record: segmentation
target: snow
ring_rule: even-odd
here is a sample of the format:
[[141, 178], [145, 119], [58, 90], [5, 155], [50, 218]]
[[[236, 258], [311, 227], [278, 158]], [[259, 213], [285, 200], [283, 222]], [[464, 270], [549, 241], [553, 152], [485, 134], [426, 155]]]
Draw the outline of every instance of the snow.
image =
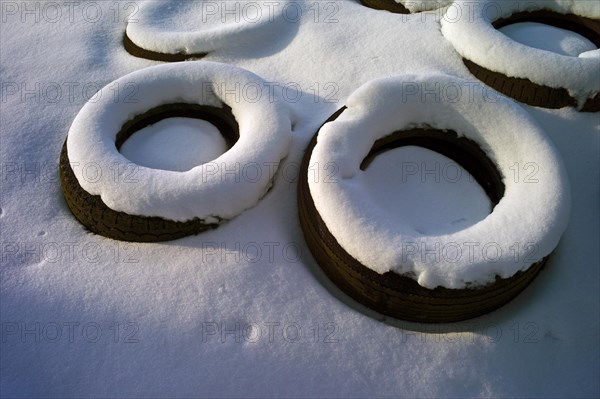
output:
[[[100, 195], [104, 203], [114, 210], [136, 215], [157, 216], [172, 220], [183, 221], [199, 218], [204, 220], [229, 219], [255, 205], [271, 186], [279, 163], [287, 154], [291, 138], [291, 121], [288, 106], [276, 97], [262, 93], [268, 84], [258, 77], [242, 69], [219, 63], [209, 62], [196, 63], [188, 62], [155, 66], [131, 73], [105, 86], [82, 109], [73, 122], [67, 140], [69, 160], [81, 187], [93, 195]], [[225, 104], [230, 106], [240, 128], [240, 138], [231, 149], [214, 159], [183, 172], [149, 168], [140, 165], [131, 167], [131, 163], [115, 148], [115, 139], [122, 125], [135, 116], [162, 105], [181, 102], [185, 103], [218, 106]], [[117, 102], [112, 95], [113, 87], [128, 87], [135, 87], [136, 100]], [[133, 169], [131, 178], [124, 182], [122, 170]], [[101, 172], [109, 170], [117, 171], [113, 173]]]
[[228, 147], [225, 140], [217, 128], [209, 122], [200, 119], [180, 118], [167, 118], [138, 131], [123, 144], [120, 151], [126, 158], [135, 164], [151, 168], [184, 172], [204, 163], [211, 162], [227, 151]]
[[484, 190], [469, 173], [456, 162], [436, 152], [421, 147], [407, 146], [387, 151], [377, 156], [364, 172], [362, 180], [364, 191], [380, 210], [390, 225], [409, 224], [423, 234], [436, 235], [458, 231], [470, 226], [484, 219], [491, 211], [492, 205]]
[[[522, 107], [540, 124], [561, 155], [572, 187], [572, 211], [569, 225], [546, 268], [522, 294], [498, 311], [463, 323], [424, 326], [383, 318], [348, 299], [328, 280], [310, 255], [297, 220], [296, 189], [298, 168], [303, 152], [316, 130], [358, 87], [375, 78], [436, 72], [454, 75], [475, 83], [451, 44], [440, 33], [438, 13], [403, 16], [367, 8], [352, 1], [301, 2], [302, 19], [281, 22], [276, 35], [254, 43], [228, 43], [205, 58], [247, 69], [269, 81], [295, 115], [290, 150], [275, 177], [275, 184], [257, 205], [212, 231], [163, 244], [135, 244], [119, 242], [88, 233], [70, 214], [62, 197], [58, 177], [58, 157], [72, 122], [95, 91], [126, 75], [160, 63], [132, 57], [122, 47], [122, 37], [136, 2], [47, 3], [60, 5], [63, 17], [54, 20], [46, 3], [1, 1], [0, 6], [0, 252], [0, 396], [28, 398], [141, 397], [550, 397], [600, 397], [598, 340], [600, 305], [598, 236], [599, 231], [600, 122], [597, 114], [579, 113], [572, 109], [550, 110], [526, 106]], [[129, 87], [113, 88], [119, 101], [131, 94]], [[102, 12], [94, 18], [95, 5]]]
[[528, 22], [507, 25], [498, 30], [513, 40], [531, 47], [548, 51], [566, 56], [576, 57], [580, 56], [580, 54], [597, 50], [596, 46], [588, 39], [574, 32], [540, 23]]
[[[310, 160], [308, 182], [315, 206], [330, 231], [344, 249], [364, 265], [381, 274], [390, 271], [414, 276], [420, 285], [431, 289], [441, 286], [448, 288], [462, 288], [482, 286], [493, 282], [496, 276], [508, 278], [551, 253], [567, 226], [570, 209], [570, 188], [567, 175], [559, 155], [542, 130], [528, 114], [513, 106], [511, 101], [496, 96], [492, 102], [485, 87], [472, 85], [470, 94], [461, 90], [469, 86], [467, 81], [445, 75], [406, 76], [374, 80], [358, 89], [347, 101], [347, 108], [338, 119], [323, 126]], [[367, 189], [360, 165], [376, 141], [395, 131], [404, 130], [414, 126], [430, 126], [444, 130], [453, 130], [477, 143], [497, 166], [505, 186], [505, 194], [489, 216], [469, 227], [453, 232], [430, 233], [431, 227], [421, 228], [422, 221], [397, 223], [378, 207]], [[528, 178], [514, 176], [513, 169], [531, 169]], [[409, 201], [404, 207], [413, 207]]]
[[[473, 2], [460, 0], [455, 2], [441, 21], [443, 34], [461, 56], [492, 71], [503, 73], [508, 76], [528, 79], [537, 84], [557, 88], [565, 87], [572, 96], [578, 100], [580, 106], [600, 91], [600, 80], [597, 76], [600, 72], [600, 62], [597, 55], [578, 57], [534, 48], [512, 39], [491, 25], [494, 20], [507, 17], [516, 12], [543, 9], [565, 14], [570, 13], [590, 18], [600, 18], [600, 3], [592, 1], [581, 1], [577, 2], [562, 0], [540, 2], [518, 1], [503, 2], [487, 1]], [[591, 50], [596, 54], [600, 54], [600, 50]]]

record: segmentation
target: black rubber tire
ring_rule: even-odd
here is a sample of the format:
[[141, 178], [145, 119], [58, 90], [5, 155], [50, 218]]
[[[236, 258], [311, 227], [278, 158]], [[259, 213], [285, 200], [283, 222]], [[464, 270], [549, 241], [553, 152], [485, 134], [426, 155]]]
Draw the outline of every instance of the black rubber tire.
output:
[[[59, 170], [62, 189], [67, 205], [76, 219], [92, 232], [110, 238], [124, 241], [139, 242], [155, 242], [166, 241], [200, 233], [206, 230], [215, 228], [221, 223], [207, 223], [203, 220], [198, 218], [183, 222], [175, 221], [153, 216], [133, 215], [111, 209], [102, 200], [100, 196], [90, 194], [81, 187], [70, 165], [66, 139], [60, 155]], [[164, 119], [174, 117], [182, 117], [206, 120], [218, 128], [230, 147], [236, 142], [239, 136], [239, 127], [229, 107], [218, 108], [204, 105], [176, 103], [157, 107], [137, 116], [123, 125], [116, 137], [115, 144], [118, 150], [124, 142], [133, 134], [143, 128]]]
[[[332, 282], [356, 301], [381, 314], [408, 321], [424, 323], [444, 323], [461, 321], [482, 315], [503, 306], [526, 288], [544, 266], [548, 256], [524, 270], [505, 280], [497, 276], [495, 282], [484, 287], [473, 289], [449, 289], [441, 287], [430, 289], [420, 286], [413, 278], [390, 272], [379, 274], [360, 263], [343, 249], [328, 229], [318, 212], [312, 199], [308, 183], [308, 170], [310, 158], [317, 141], [318, 131], [312, 139], [306, 151], [302, 162], [298, 186], [299, 219], [308, 247], [319, 265]], [[366, 168], [371, 160], [380, 153], [389, 149], [407, 145], [416, 145], [431, 149], [452, 158], [473, 175], [485, 190], [493, 203], [497, 204], [504, 194], [504, 185], [497, 169], [477, 144], [465, 138], [431, 129], [415, 129], [393, 133], [377, 141], [361, 165], [361, 169]], [[334, 120], [344, 111], [343, 107], [331, 117], [326, 123]]]
[[389, 11], [389, 12], [403, 14], [408, 14], [411, 12], [403, 5], [393, 0], [360, 0], [361, 4], [365, 6], [373, 9]]
[[177, 62], [200, 59], [207, 55], [207, 53], [198, 53], [192, 54], [182, 53], [168, 54], [145, 49], [139, 46], [132, 41], [125, 31], [123, 39], [123, 46], [127, 52], [135, 57], [164, 62]]
[[[522, 103], [534, 106], [552, 109], [567, 107], [573, 107], [578, 104], [565, 88], [553, 88], [536, 84], [528, 79], [523, 78], [509, 77], [503, 74], [489, 70], [467, 59], [463, 59], [464, 64], [476, 78], [497, 91]], [[511, 24], [523, 22], [537, 22], [576, 32], [585, 37], [600, 48], [600, 21], [582, 17], [572, 14], [561, 14], [545, 10], [516, 13], [507, 18], [496, 20], [491, 24], [497, 29]], [[600, 92], [597, 95], [587, 100], [581, 111], [586, 112], [600, 112]]]

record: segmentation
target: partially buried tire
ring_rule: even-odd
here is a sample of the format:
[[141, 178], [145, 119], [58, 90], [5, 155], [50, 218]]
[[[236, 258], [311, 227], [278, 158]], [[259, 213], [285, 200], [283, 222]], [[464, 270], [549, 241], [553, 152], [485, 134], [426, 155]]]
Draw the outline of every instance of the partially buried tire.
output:
[[393, 0], [360, 0], [361, 4], [367, 7], [374, 9], [388, 11], [393, 13], [406, 14], [411, 13], [408, 9], [401, 4]]
[[[413, 77], [378, 80], [367, 84], [349, 98], [347, 105], [331, 117], [314, 136], [303, 158], [298, 190], [299, 217], [306, 241], [317, 262], [329, 278], [350, 297], [379, 313], [408, 321], [427, 323], [454, 322], [482, 315], [500, 307], [512, 299], [530, 283], [544, 266], [567, 224], [570, 204], [569, 185], [560, 158], [538, 127], [524, 112], [504, 101], [492, 105], [484, 102], [481, 91], [470, 101], [464, 98], [457, 102], [425, 104], [409, 100], [403, 90], [407, 82], [428, 85], [461, 84], [456, 80], [445, 76]], [[415, 232], [410, 225], [391, 226], [364, 192], [360, 175], [377, 155], [390, 149], [409, 145], [427, 148], [453, 159], [471, 174], [487, 193], [494, 207], [490, 215], [475, 225], [451, 234], [432, 236]], [[530, 151], [540, 152], [531, 156], [543, 168], [548, 168], [539, 177], [539, 185], [530, 185], [505, 178], [512, 162]], [[492, 242], [503, 254], [487, 260], [485, 252], [450, 258], [423, 256], [422, 248], [481, 248]], [[323, 179], [325, 168], [335, 164], [336, 179]], [[508, 132], [516, 123], [521, 126], [518, 132]], [[514, 253], [514, 242], [524, 244]], [[321, 178], [313, 178], [316, 170]], [[482, 121], [480, 115], [490, 115]]]
[[165, 62], [175, 62], [200, 59], [213, 51], [260, 41], [269, 36], [272, 29], [277, 29], [278, 24], [283, 18], [281, 12], [273, 12], [281, 8], [273, 7], [275, 3], [268, 1], [228, 2], [180, 1], [159, 0], [146, 2], [136, 9], [135, 18], [130, 18], [123, 37], [123, 44], [126, 51], [136, 57]]
[[596, 49], [577, 56], [568, 56], [530, 47], [515, 41], [498, 30], [513, 23], [536, 22], [578, 33], [600, 48], [600, 5], [596, 2], [570, 2], [557, 0], [536, 3], [527, 1], [499, 2], [483, 1], [479, 2], [457, 1], [454, 7], [460, 10], [472, 9], [473, 18], [458, 18], [449, 15], [442, 19], [442, 32], [463, 58], [464, 65], [476, 78], [497, 91], [518, 101], [529, 105], [553, 109], [573, 106], [583, 112], [600, 112], [600, 50]]
[[169, 53], [151, 50], [141, 47], [132, 40], [125, 31], [123, 38], [123, 45], [125, 50], [134, 57], [147, 59], [155, 61], [168, 62], [177, 62], [198, 60], [206, 56], [207, 52], [199, 52], [191, 53], [181, 50]]
[[[291, 138], [291, 124], [289, 110], [278, 99], [256, 98], [248, 102], [239, 91], [250, 87], [257, 90], [262, 87], [263, 80], [248, 71], [218, 63], [199, 62], [156, 66], [132, 73], [108, 85], [84, 106], [74, 121], [61, 151], [59, 169], [62, 189], [68, 206], [75, 217], [92, 232], [111, 238], [125, 241], [148, 242], [171, 240], [217, 227], [221, 223], [254, 206], [270, 188], [279, 162], [286, 156]], [[216, 159], [183, 172], [154, 169], [133, 164], [119, 152], [121, 145], [138, 130], [165, 119], [175, 117], [202, 119], [211, 123], [221, 132], [230, 149]], [[109, 88], [124, 84], [136, 86], [136, 98], [124, 103], [114, 101]], [[244, 168], [249, 165], [262, 171], [250, 178], [244, 175]], [[136, 173], [124, 175], [125, 169]], [[233, 101], [226, 98], [234, 95]]]
[[444, 7], [452, 3], [452, 0], [422, 0], [418, 1], [406, 0], [360, 0], [361, 4], [367, 7], [380, 10], [388, 11], [393, 13], [406, 14], [415, 13], [432, 10]]

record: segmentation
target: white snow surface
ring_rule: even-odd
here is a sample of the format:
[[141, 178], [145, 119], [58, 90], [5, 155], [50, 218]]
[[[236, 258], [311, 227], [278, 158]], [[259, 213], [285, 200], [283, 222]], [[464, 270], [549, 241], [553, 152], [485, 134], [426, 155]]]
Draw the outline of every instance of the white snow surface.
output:
[[[380, 274], [390, 271], [412, 276], [424, 287], [464, 288], [482, 286], [494, 282], [496, 276], [508, 278], [546, 256], [554, 249], [567, 225], [570, 208], [570, 189], [568, 179], [559, 155], [542, 130], [529, 115], [506, 99], [485, 100], [486, 90], [474, 85], [471, 95], [460, 95], [460, 88], [468, 87], [468, 82], [454, 77], [438, 75], [408, 75], [371, 81], [350, 96], [346, 103], [348, 107], [338, 119], [323, 126], [312, 154], [309, 169], [309, 186], [316, 208], [330, 231], [344, 249], [361, 263]], [[452, 130], [478, 144], [496, 165], [503, 178], [506, 193], [488, 217], [471, 226], [448, 234], [429, 234], [411, 223], [394, 223], [379, 206], [365, 186], [365, 177], [359, 166], [376, 141], [395, 131], [426, 125], [439, 129]], [[512, 168], [519, 164], [532, 166], [536, 170], [535, 177], [528, 180], [514, 178]], [[437, 89], [441, 92], [449, 92], [449, 88], [457, 89], [454, 97], [445, 96], [430, 102], [423, 101], [428, 90]], [[437, 248], [441, 256], [432, 256], [427, 252]], [[535, 254], [531, 255], [531, 246], [535, 246]], [[415, 206], [406, 202], [405, 207]], [[316, 170], [316, 178], [310, 177]]]
[[[291, 138], [291, 121], [288, 105], [274, 97], [261, 94], [267, 83], [257, 76], [240, 68], [213, 62], [187, 62], [154, 66], [131, 73], [107, 85], [84, 106], [73, 122], [67, 140], [69, 160], [81, 187], [91, 194], [100, 195], [104, 203], [113, 210], [135, 215], [157, 216], [172, 220], [183, 221], [199, 218], [205, 220], [229, 219], [255, 205], [270, 187], [279, 163], [287, 154]], [[215, 159], [183, 172], [149, 168], [141, 166], [131, 167], [131, 162], [118, 151], [115, 145], [116, 135], [127, 121], [153, 108], [172, 103], [184, 103], [217, 106], [228, 104], [239, 125], [239, 139], [232, 148]], [[139, 100], [121, 103], [114, 101], [112, 94], [113, 87], [125, 87], [132, 84]], [[135, 168], [135, 176], [125, 181], [109, 170], [120, 171]], [[91, 175], [89, 165], [94, 165], [94, 171]]]
[[507, 76], [528, 79], [537, 84], [554, 88], [566, 88], [581, 106], [590, 98], [600, 92], [600, 60], [598, 56], [600, 49], [592, 50], [594, 57], [587, 54], [582, 57], [566, 55], [529, 46], [511, 38], [492, 26], [492, 22], [498, 19], [507, 17], [517, 12], [544, 10], [548, 10], [563, 14], [574, 14], [594, 19], [600, 18], [600, 2], [588, 1], [553, 0], [533, 2], [529, 1], [498, 1], [488, 0], [473, 2], [466, 0], [458, 0], [452, 4], [447, 13], [441, 20], [443, 34], [461, 56], [481, 66], [493, 71], [502, 73]]
[[[280, 166], [272, 188], [257, 205], [210, 232], [162, 244], [135, 244], [119, 242], [88, 233], [70, 213], [62, 197], [58, 175], [58, 157], [71, 124], [95, 91], [129, 73], [160, 63], [131, 57], [121, 46], [127, 20], [140, 2], [51, 2], [43, 16], [43, 2], [0, 2], [0, 187], [0, 396], [4, 398], [177, 397], [329, 397], [488, 397], [599, 398], [600, 256], [598, 251], [600, 208], [600, 122], [598, 114], [579, 113], [572, 109], [551, 110], [522, 106], [559, 150], [571, 183], [572, 211], [569, 225], [545, 269], [523, 293], [499, 310], [471, 321], [440, 325], [422, 325], [383, 318], [348, 299], [325, 276], [309, 253], [298, 222], [296, 200], [297, 172], [303, 152], [316, 130], [359, 87], [372, 79], [409, 74], [444, 73], [475, 82], [451, 44], [441, 35], [438, 15], [429, 12], [405, 16], [374, 10], [349, 1], [298, 2], [304, 12], [299, 22], [284, 21], [270, 38], [241, 46], [231, 42], [207, 56], [206, 60], [242, 67], [268, 80], [296, 115], [289, 155]], [[137, 97], [129, 87], [113, 87], [118, 102]], [[519, 177], [525, 178], [532, 172], [521, 165]], [[54, 3], [61, 7], [61, 18], [52, 13]]]
[[227, 151], [227, 143], [218, 128], [205, 120], [179, 117], [165, 119], [138, 131], [123, 143], [120, 151], [124, 156], [135, 164], [151, 168], [178, 171], [187, 171], [197, 166], [214, 160]]
[[484, 190], [470, 173], [455, 161], [431, 150], [415, 146], [403, 146], [378, 154], [364, 171], [361, 180], [364, 190], [379, 209], [380, 214], [384, 214], [388, 225], [401, 225], [408, 224], [423, 234], [438, 234], [454, 232], [463, 229], [480, 221], [490, 213], [492, 204]]
[[[582, 53], [593, 52], [598, 49], [590, 40], [574, 32], [568, 30], [534, 22], [525, 22], [507, 25], [498, 30], [512, 39], [528, 46], [543, 50], [549, 51], [566, 56], [579, 57]], [[600, 52], [595, 53], [600, 54]]]

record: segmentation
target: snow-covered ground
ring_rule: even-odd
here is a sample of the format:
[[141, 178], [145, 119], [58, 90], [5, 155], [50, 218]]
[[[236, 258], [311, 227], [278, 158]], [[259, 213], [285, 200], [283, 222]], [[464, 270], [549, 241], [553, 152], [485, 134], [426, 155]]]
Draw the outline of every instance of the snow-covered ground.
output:
[[[547, 267], [520, 296], [496, 312], [461, 323], [425, 326], [384, 318], [347, 299], [322, 273], [304, 242], [297, 215], [296, 188], [298, 169], [304, 149], [315, 131], [361, 85], [375, 78], [412, 74], [445, 73], [476, 83], [440, 29], [441, 10], [406, 17], [363, 7], [355, 1], [274, 1], [260, 9], [226, 0], [197, 2], [184, 13], [177, 13], [179, 2], [173, 1], [173, 26], [219, 28], [221, 12], [228, 27], [235, 18], [251, 26], [230, 41], [209, 40], [214, 49], [205, 59], [248, 69], [268, 82], [261, 95], [280, 95], [294, 115], [293, 142], [270, 191], [257, 205], [210, 232], [170, 242], [155, 244], [122, 243], [89, 233], [72, 217], [63, 199], [58, 178], [58, 155], [74, 118], [100, 88], [132, 72], [160, 63], [129, 56], [121, 44], [127, 24], [142, 24], [141, 1], [17, 2], [2, 0], [0, 30], [0, 151], [1, 155], [0, 226], [0, 397], [459, 397], [599, 397], [600, 231], [600, 116], [571, 109], [552, 110], [523, 106], [544, 130], [563, 158], [571, 185], [572, 207], [569, 225]], [[397, 210], [414, 219], [418, 214], [436, 215], [435, 197], [444, 198], [444, 206], [471, 224], [485, 217], [486, 199], [470, 178], [449, 186], [442, 158], [404, 148], [383, 154], [369, 167], [370, 189], [389, 195], [380, 204], [388, 213]], [[194, 122], [165, 121], [133, 136], [122, 151], [141, 165], [184, 171], [223, 152], [223, 144], [210, 128]], [[549, 51], [589, 51], [589, 44], [575, 35], [531, 25], [504, 31], [531, 46], [542, 46], [540, 36], [565, 39], [564, 45], [550, 46]], [[389, 170], [419, 157], [440, 166], [439, 182], [428, 178], [431, 165], [424, 165], [412, 181]], [[104, 91], [125, 108], [139, 94], [136, 85], [121, 81]], [[135, 185], [135, 172], [84, 164], [87, 174], [99, 173]], [[525, 160], [513, 168], [515, 179], [528, 179], [534, 171]], [[442, 99], [449, 93], [434, 90], [425, 100]], [[381, 173], [397, 184], [393, 188], [375, 177]], [[425, 199], [407, 193], [402, 187], [418, 190]], [[201, 139], [190, 134], [192, 129], [202, 129]], [[441, 224], [455, 220], [441, 213]], [[189, 147], [203, 145], [197, 154]]]

